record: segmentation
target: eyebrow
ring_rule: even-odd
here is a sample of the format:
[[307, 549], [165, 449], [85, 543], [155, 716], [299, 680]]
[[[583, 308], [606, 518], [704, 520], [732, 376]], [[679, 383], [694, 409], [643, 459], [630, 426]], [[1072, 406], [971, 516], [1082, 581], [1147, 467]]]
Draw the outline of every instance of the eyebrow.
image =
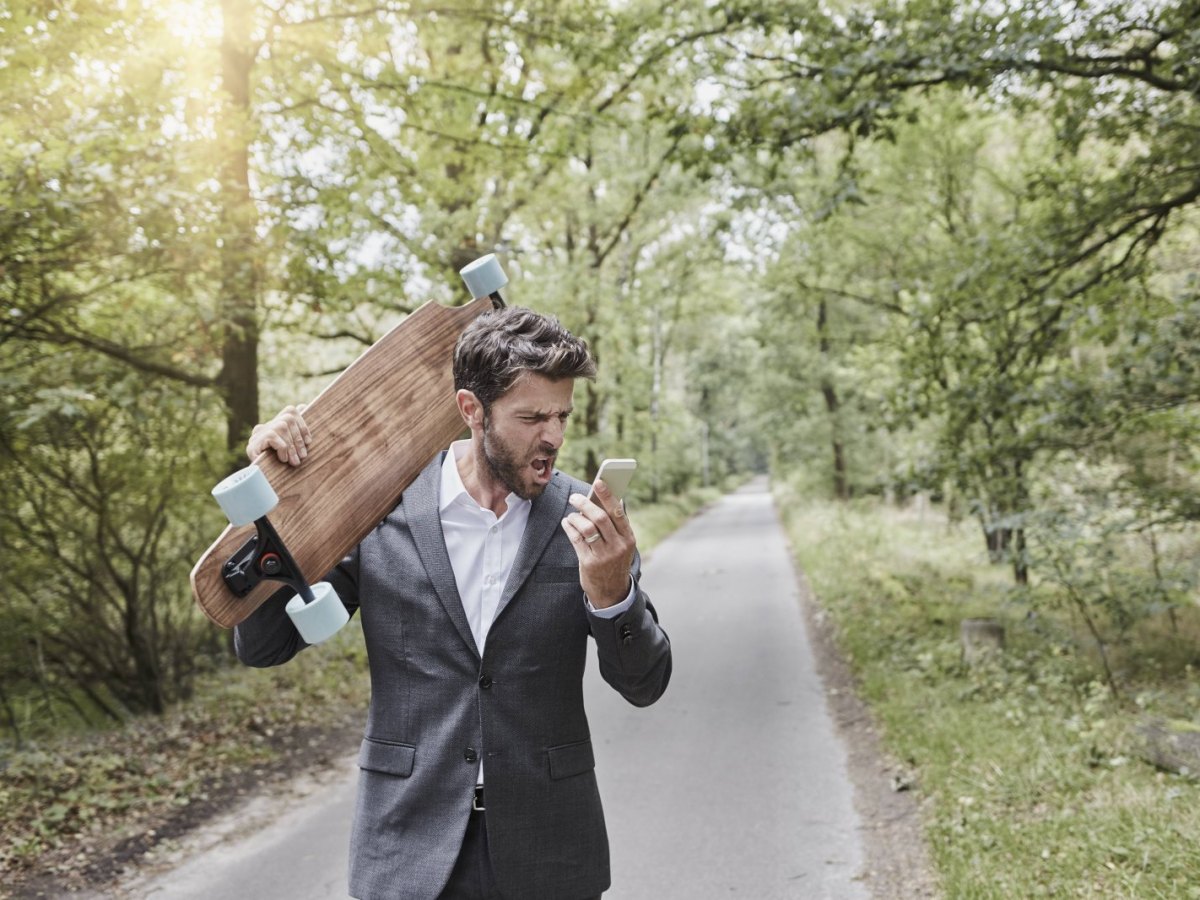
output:
[[517, 409], [514, 414], [521, 417], [550, 417], [573, 414], [574, 409], [573, 405], [565, 408], [559, 411], [544, 411], [533, 408]]

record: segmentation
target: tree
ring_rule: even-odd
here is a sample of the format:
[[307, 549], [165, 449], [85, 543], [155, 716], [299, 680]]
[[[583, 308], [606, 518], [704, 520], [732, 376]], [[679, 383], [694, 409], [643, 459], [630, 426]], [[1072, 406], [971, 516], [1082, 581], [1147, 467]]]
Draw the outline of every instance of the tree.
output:
[[[1067, 420], [1058, 377], [1084, 317], [1112, 323], [1119, 305], [1144, 294], [1139, 288], [1153, 268], [1153, 251], [1196, 201], [1195, 149], [1195, 10], [1185, 3], [1146, 7], [1121, 3], [1081, 6], [969, 5], [931, 3], [832, 9], [785, 3], [764, 10], [738, 4], [727, 13], [739, 26], [714, 74], [739, 103], [724, 133], [764, 163], [767, 190], [793, 166], [819, 158], [823, 135], [834, 131], [848, 136], [847, 155], [832, 193], [839, 207], [846, 197], [869, 200], [868, 214], [888, 216], [888, 240], [914, 251], [920, 267], [900, 266], [892, 282], [858, 292], [879, 309], [892, 308], [906, 329], [902, 354], [908, 418], [939, 421], [943, 444], [929, 475], [949, 474], [975, 506], [993, 551], [1013, 560], [1017, 580], [1026, 578], [1020, 517], [1029, 507], [1030, 466], [1048, 461], [1071, 440], [1047, 424]], [[1006, 107], [1015, 126], [1044, 137], [1039, 156], [1001, 162], [992, 171], [1021, 173], [980, 183], [980, 145], [941, 159], [944, 184], [928, 176], [910, 187], [936, 192], [938, 202], [878, 201], [907, 176], [893, 168], [885, 178], [867, 177], [891, 143], [925, 138], [925, 149], [938, 152], [940, 119], [953, 91], [963, 91], [974, 119]], [[910, 217], [913, 210], [925, 210], [933, 230]], [[827, 411], [841, 406], [836, 394], [825, 390]], [[817, 334], [815, 359], [830, 348]], [[808, 208], [804, 228], [824, 213]], [[928, 119], [928, 132], [912, 123]]]
[[[18, 403], [6, 413], [7, 467], [25, 493], [3, 521], [4, 562], [24, 571], [69, 570], [76, 595], [124, 609], [126, 646], [107, 660], [84, 654], [93, 615], [60, 584], [40, 590], [36, 616], [12, 594], [2, 615], [39, 638], [52, 632], [74, 648], [59, 654], [56, 677], [74, 679], [76, 693], [97, 677], [109, 687], [91, 699], [99, 706], [154, 709], [187, 691], [184, 672], [192, 638], [172, 644], [153, 616], [193, 616], [179, 565], [199, 552], [204, 532], [176, 530], [173, 514], [237, 461], [246, 433], [259, 418], [259, 389], [290, 399], [327, 377], [428, 294], [458, 300], [456, 268], [485, 251], [510, 249], [513, 274], [547, 278], [545, 304], [617, 361], [626, 349], [609, 335], [613, 302], [643, 310], [634, 288], [639, 250], [664, 223], [648, 223], [645, 214], [664, 182], [677, 177], [676, 158], [689, 135], [647, 108], [646, 96], [665, 109], [688, 77], [679, 69], [664, 80], [655, 65], [686, 53], [688, 44], [658, 40], [677, 29], [694, 44], [708, 32], [708, 13], [685, 10], [666, 22], [649, 3], [615, 9], [597, 2], [534, 3], [500, 14], [468, 5], [378, 4], [340, 8], [318, 3], [196, 5], [192, 20], [161, 4], [16, 6], [12, 22], [35, 39], [5, 51], [6, 143], [0, 157], [6, 213], [0, 214], [0, 336], [11, 397], [43, 410], [32, 420]], [[105, 561], [24, 532], [41, 516], [59, 515], [86, 500], [94, 506], [78, 527], [109, 535], [100, 547], [124, 561]], [[179, 442], [181, 420], [223, 439], [224, 453], [190, 451], [188, 464], [132, 477], [127, 432], [145, 439], [147, 459], [161, 460]], [[594, 467], [607, 423], [628, 413], [606, 411], [616, 387], [596, 386], [581, 399], [586, 466]], [[167, 499], [156, 518], [120, 494], [128, 489]], [[313, 359], [305, 386], [296, 388], [297, 359]], [[149, 568], [176, 573], [174, 583], [143, 577]], [[274, 348], [266, 374], [259, 353], [264, 339]], [[90, 473], [65, 480], [49, 477], [56, 468]], [[630, 359], [647, 346], [636, 326]], [[136, 419], [127, 399], [141, 397]]]
[[210, 442], [198, 442], [197, 435], [214, 434], [198, 391], [154, 380], [104, 359], [69, 348], [39, 360], [26, 359], [28, 370], [19, 382], [9, 374], [0, 414], [0, 464], [9, 497], [0, 512], [6, 564], [2, 616], [5, 626], [24, 636], [18, 658], [24, 671], [7, 673], [10, 685], [34, 683], [51, 699], [73, 706], [86, 720], [91, 709], [118, 720], [135, 712], [162, 712], [170, 702], [189, 695], [195, 674], [219, 651], [218, 635], [195, 612], [187, 593], [186, 577], [191, 561], [188, 537], [198, 522], [216, 518], [204, 513], [204, 498], [190, 487], [219, 453]]

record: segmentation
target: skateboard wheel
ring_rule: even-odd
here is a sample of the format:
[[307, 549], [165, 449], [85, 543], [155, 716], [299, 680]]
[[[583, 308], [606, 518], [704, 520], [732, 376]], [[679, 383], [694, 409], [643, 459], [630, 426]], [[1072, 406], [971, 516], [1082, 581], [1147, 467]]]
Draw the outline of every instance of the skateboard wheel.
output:
[[309, 644], [318, 644], [333, 636], [349, 621], [349, 614], [332, 585], [327, 582], [321, 582], [311, 587], [315, 598], [313, 602], [307, 603], [299, 596], [294, 597], [286, 604], [286, 611], [305, 642]]
[[472, 262], [459, 271], [473, 299], [489, 296], [498, 291], [508, 283], [508, 279], [494, 254], [488, 254]]
[[232, 474], [218, 484], [211, 492], [233, 526], [247, 525], [268, 514], [278, 504], [278, 498], [266, 477], [257, 465], [251, 465]]

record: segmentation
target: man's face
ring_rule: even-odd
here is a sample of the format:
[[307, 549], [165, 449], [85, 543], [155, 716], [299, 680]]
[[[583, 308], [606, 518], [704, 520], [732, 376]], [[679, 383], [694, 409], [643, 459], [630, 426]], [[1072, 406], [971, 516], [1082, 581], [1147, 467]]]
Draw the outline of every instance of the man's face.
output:
[[572, 410], [574, 379], [552, 380], [540, 375], [529, 374], [521, 377], [513, 387], [495, 402], [484, 416], [483, 443], [484, 458], [491, 477], [501, 482], [518, 497], [531, 500], [540, 495], [551, 480], [556, 456], [562, 445], [567, 421]]

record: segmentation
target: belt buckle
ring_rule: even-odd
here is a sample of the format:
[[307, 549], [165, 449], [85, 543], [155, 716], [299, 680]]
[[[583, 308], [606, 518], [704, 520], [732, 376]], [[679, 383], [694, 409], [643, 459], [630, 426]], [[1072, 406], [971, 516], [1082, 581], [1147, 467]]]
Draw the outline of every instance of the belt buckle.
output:
[[471, 807], [472, 811], [480, 812], [485, 811], [485, 805], [483, 805], [483, 790], [482, 786], [476, 786], [472, 798], [472, 803]]

